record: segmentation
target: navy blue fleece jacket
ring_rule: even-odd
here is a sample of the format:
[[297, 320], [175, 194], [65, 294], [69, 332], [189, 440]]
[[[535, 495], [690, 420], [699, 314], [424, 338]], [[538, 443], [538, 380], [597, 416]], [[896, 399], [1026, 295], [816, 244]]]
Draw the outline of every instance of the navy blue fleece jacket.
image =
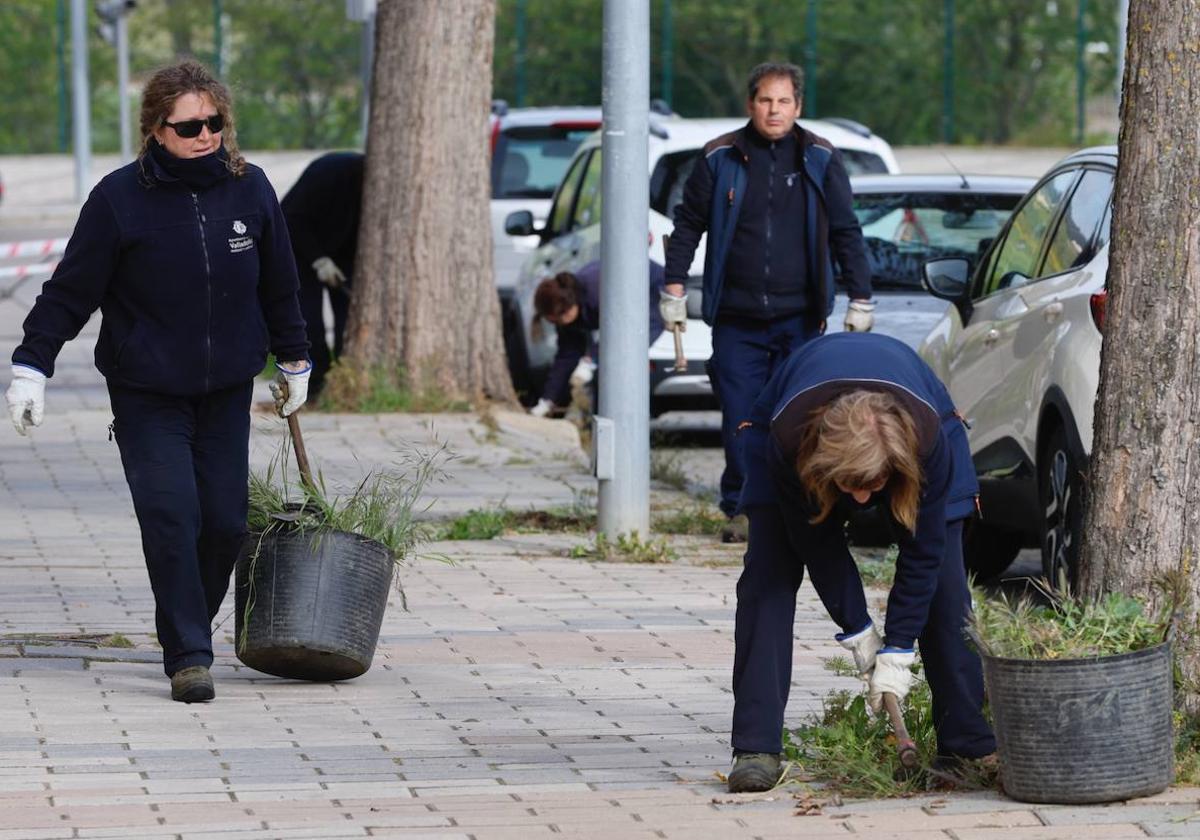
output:
[[196, 396], [245, 382], [261, 372], [270, 349], [281, 362], [306, 359], [308, 344], [297, 298], [297, 275], [286, 226], [274, 191], [260, 168], [248, 165], [242, 177], [228, 175], [205, 187], [194, 189], [171, 175], [150, 154], [105, 176], [88, 197], [58, 268], [44, 286], [24, 323], [24, 340], [13, 353], [12, 363], [33, 367], [51, 377], [62, 345], [77, 335], [97, 308], [103, 313], [95, 355], [96, 366], [109, 382], [123, 387], [179, 396]]

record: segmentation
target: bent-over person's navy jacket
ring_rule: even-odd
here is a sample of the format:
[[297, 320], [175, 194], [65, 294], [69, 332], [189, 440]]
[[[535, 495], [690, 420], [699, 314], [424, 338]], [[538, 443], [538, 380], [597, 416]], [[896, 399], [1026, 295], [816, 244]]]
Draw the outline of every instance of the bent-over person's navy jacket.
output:
[[[753, 424], [742, 432], [747, 476], [741, 499], [742, 509], [765, 504], [779, 504], [786, 509], [785, 519], [806, 521], [817, 511], [796, 475], [794, 464], [803, 425], [813, 410], [847, 391], [861, 389], [892, 393], [913, 417], [918, 431], [923, 485], [915, 533], [897, 527], [899, 547], [895, 580], [888, 600], [886, 635], [888, 644], [908, 648], [924, 627], [945, 550], [946, 522], [967, 517], [974, 511], [978, 486], [964, 426], [944, 385], [911, 348], [896, 339], [871, 333], [840, 333], [819, 337], [791, 353], [770, 380], [747, 419]], [[886, 489], [880, 493], [880, 505], [887, 506]], [[804, 545], [794, 547], [803, 560]]]
[[281, 362], [306, 359], [308, 344], [297, 298], [297, 274], [285, 223], [275, 193], [261, 169], [247, 164], [243, 177], [223, 177], [209, 187], [194, 190], [166, 172], [150, 154], [105, 176], [87, 198], [60, 264], [43, 287], [24, 324], [24, 342], [13, 352], [12, 363], [33, 367], [52, 377], [60, 347], [79, 333], [97, 307], [103, 313], [95, 354], [96, 366], [111, 384], [170, 395], [197, 396], [246, 382], [262, 371], [269, 349]]

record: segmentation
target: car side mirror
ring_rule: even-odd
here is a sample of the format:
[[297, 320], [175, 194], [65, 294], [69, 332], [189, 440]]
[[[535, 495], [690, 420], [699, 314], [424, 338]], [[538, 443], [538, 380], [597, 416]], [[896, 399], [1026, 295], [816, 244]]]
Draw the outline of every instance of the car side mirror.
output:
[[935, 297], [953, 302], [959, 302], [965, 298], [968, 290], [969, 283], [970, 265], [968, 259], [955, 257], [932, 260], [925, 262], [923, 269], [923, 286]]
[[508, 214], [505, 220], [505, 233], [511, 236], [527, 236], [535, 234], [534, 219], [532, 212], [527, 210], [520, 210]]

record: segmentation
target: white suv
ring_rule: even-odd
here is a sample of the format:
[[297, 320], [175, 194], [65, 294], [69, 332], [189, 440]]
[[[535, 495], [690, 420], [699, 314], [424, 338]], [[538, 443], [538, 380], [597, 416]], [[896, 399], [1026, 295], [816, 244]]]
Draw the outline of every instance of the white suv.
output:
[[1074, 584], [1088, 456], [1090, 452], [1105, 305], [1112, 195], [1117, 161], [1116, 146], [1083, 150], [1060, 161], [1029, 192], [970, 277], [965, 259], [934, 260], [925, 264], [925, 283], [930, 292], [954, 303], [922, 343], [920, 353], [942, 379], [970, 426], [969, 441], [981, 487], [982, 518], [970, 528], [966, 548], [968, 565], [980, 572], [1001, 573], [1022, 547], [1042, 546], [1043, 572], [1055, 584], [1063, 573]]
[[[541, 241], [520, 270], [512, 300], [512, 309], [521, 331], [508, 339], [510, 368], [528, 375], [528, 382], [539, 383], [549, 368], [555, 352], [555, 331], [542, 329], [540, 337], [531, 334], [534, 292], [540, 280], [564, 270], [574, 270], [600, 258], [600, 202], [601, 132], [596, 132], [580, 145], [555, 196], [545, 224], [538, 226], [531, 212], [515, 212], [507, 218], [505, 228], [509, 236], [539, 236]], [[674, 208], [680, 203], [685, 182], [707, 141], [746, 125], [746, 119], [688, 119], [651, 113], [649, 143], [650, 189], [649, 229], [651, 236], [649, 259], [664, 264], [663, 236], [672, 233]], [[704, 261], [704, 243], [702, 239], [689, 273], [689, 321], [683, 339], [688, 370], [675, 372], [673, 336], [665, 332], [650, 349], [652, 414], [677, 408], [713, 408], [715, 403], [704, 367], [711, 354], [711, 331], [700, 319], [700, 294]], [[847, 120], [799, 120], [801, 126], [824, 137], [840, 149], [850, 174], [897, 172], [898, 168], [891, 146], [862, 126]]]

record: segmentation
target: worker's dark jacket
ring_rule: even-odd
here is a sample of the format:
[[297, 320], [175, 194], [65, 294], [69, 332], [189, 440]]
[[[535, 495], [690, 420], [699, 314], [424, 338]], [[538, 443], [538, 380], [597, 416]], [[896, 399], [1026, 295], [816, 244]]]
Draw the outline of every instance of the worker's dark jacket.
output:
[[[543, 397], [558, 405], [568, 405], [570, 401], [570, 377], [581, 359], [588, 354], [598, 361], [594, 333], [600, 329], [600, 261], [592, 261], [575, 273], [582, 291], [577, 319], [570, 324], [557, 327], [556, 355], [543, 390]], [[664, 330], [658, 304], [664, 278], [662, 266], [649, 260], [649, 286], [650, 298], [649, 321], [649, 344], [653, 343]]]
[[249, 381], [263, 369], [269, 348], [280, 361], [304, 360], [308, 345], [297, 299], [297, 276], [286, 227], [274, 191], [260, 168], [248, 165], [242, 178], [230, 175], [216, 155], [181, 163], [159, 148], [103, 178], [85, 202], [60, 264], [46, 283], [24, 323], [24, 342], [13, 352], [13, 363], [33, 367], [51, 377], [61, 345], [75, 337], [98, 307], [103, 315], [95, 355], [96, 366], [112, 385], [180, 396], [200, 395]]
[[320, 156], [310, 163], [281, 201], [301, 276], [315, 275], [311, 264], [322, 256], [329, 257], [344, 272], [348, 283], [352, 281], [361, 212], [364, 170], [364, 155], [357, 152], [334, 152]]
[[[816, 338], [789, 356], [769, 382], [750, 414], [751, 427], [743, 430], [747, 473], [740, 503], [743, 510], [766, 504], [783, 504], [792, 521], [807, 521], [816, 511], [796, 476], [795, 463], [801, 429], [813, 410], [849, 390], [862, 389], [888, 392], [896, 396], [917, 423], [922, 469], [922, 493], [915, 533], [897, 527], [900, 536], [896, 575], [888, 602], [886, 628], [887, 643], [908, 648], [924, 627], [944, 553], [947, 522], [967, 517], [974, 511], [978, 485], [963, 424], [943, 384], [911, 348], [893, 338], [870, 333], [841, 333]], [[877, 503], [887, 508], [886, 487]], [[803, 555], [803, 544], [795, 547]]]
[[[785, 218], [802, 223], [802, 231], [774, 230], [773, 238], [802, 237], [802, 247], [797, 249], [804, 261], [807, 299], [801, 309], [812, 314], [814, 323], [826, 320], [834, 305], [834, 261], [841, 267], [842, 280], [852, 298], [868, 299], [871, 295], [869, 270], [859, 223], [855, 215], [849, 180], [839, 152], [828, 141], [798, 126], [793, 129], [795, 159], [791, 174], [802, 179], [803, 205]], [[749, 125], [707, 143], [685, 186], [682, 201], [675, 210], [675, 224], [666, 255], [666, 282], [684, 283], [701, 236], [708, 232], [705, 260], [702, 315], [706, 323], [713, 324], [722, 306], [726, 282], [731, 271], [743, 277], [753, 272], [753, 266], [731, 266], [729, 262], [747, 193], [753, 127]], [[779, 303], [789, 311], [775, 311], [770, 301], [761, 317], [780, 317], [796, 309], [795, 302], [780, 296]], [[753, 238], [766, 238], [765, 232], [752, 231]], [[756, 249], [735, 249], [754, 256]]]

